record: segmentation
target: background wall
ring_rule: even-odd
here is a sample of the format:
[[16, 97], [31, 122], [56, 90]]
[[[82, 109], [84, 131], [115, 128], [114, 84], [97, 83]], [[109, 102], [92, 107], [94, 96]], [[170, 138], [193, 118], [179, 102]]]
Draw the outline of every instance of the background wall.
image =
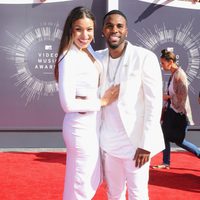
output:
[[[153, 51], [159, 58], [161, 54], [162, 49], [170, 48], [177, 56], [177, 62], [184, 70], [188, 76], [189, 86], [189, 93], [195, 125], [190, 127], [191, 129], [200, 128], [200, 106], [198, 103], [198, 96], [200, 89], [200, 28], [199, 24], [200, 12], [200, 3], [193, 4], [189, 1], [171, 0], [173, 1], [161, 0], [136, 0], [138, 1], [125, 0], [121, 1], [119, 0], [119, 9], [125, 13], [126, 13], [129, 23], [128, 22], [129, 34], [128, 39], [138, 45], [144, 47]], [[170, 73], [163, 72], [164, 90], [166, 89]], [[148, 67], [151, 67], [150, 63]]]
[[95, 14], [97, 19], [96, 40], [94, 47], [103, 48], [104, 44], [101, 38], [101, 18], [106, 11], [106, 1], [89, 0], [63, 1], [58, 1], [50, 3], [45, 3], [24, 3], [25, 1], [20, 1], [23, 3], [14, 4], [0, 4], [0, 11], [1, 15], [0, 20], [1, 27], [0, 32], [0, 66], [1, 70], [0, 77], [1, 82], [0, 87], [1, 100], [0, 107], [1, 112], [0, 119], [0, 130], [50, 130], [61, 129], [63, 117], [63, 112], [61, 109], [58, 97], [57, 86], [53, 73], [59, 43], [66, 18], [71, 9], [77, 6], [83, 5], [91, 9]]
[[[96, 16], [97, 22], [97, 28], [95, 32], [95, 43], [91, 45], [96, 49], [101, 49], [106, 46], [101, 36], [102, 18], [106, 11], [119, 8], [127, 15], [128, 21], [129, 34], [128, 38], [131, 42], [144, 47], [150, 49], [160, 56], [160, 49], [171, 47], [178, 56], [178, 62], [187, 73], [190, 84], [190, 97], [195, 124], [196, 125], [189, 128], [192, 130], [198, 130], [200, 126], [200, 106], [197, 102], [197, 95], [200, 89], [200, 47], [199, 43], [200, 35], [198, 20], [200, 16], [200, 8], [199, 3], [195, 5], [190, 2], [179, 1], [147, 0], [100, 0], [48, 0], [44, 3], [39, 3], [39, 0], [18, 0], [14, 1], [8, 0], [0, 0], [0, 22], [1, 26], [0, 33], [0, 78], [1, 82], [0, 87], [0, 148], [13, 147], [64, 147], [61, 132], [63, 118], [64, 114], [61, 109], [58, 97], [57, 86], [53, 77], [53, 70], [63, 26], [66, 18], [70, 10], [77, 6], [83, 5], [90, 8]], [[192, 132], [188, 137], [195, 142], [199, 136], [198, 132]], [[169, 74], [163, 73], [165, 89]]]

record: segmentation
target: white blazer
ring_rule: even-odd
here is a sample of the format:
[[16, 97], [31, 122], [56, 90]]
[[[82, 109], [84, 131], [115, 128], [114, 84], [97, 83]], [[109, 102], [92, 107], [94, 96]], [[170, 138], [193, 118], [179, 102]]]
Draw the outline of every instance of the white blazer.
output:
[[[127, 46], [123, 57], [121, 63], [122, 63], [119, 70], [120, 78], [120, 91], [117, 105], [119, 110], [123, 126], [135, 149], [140, 148], [144, 149], [151, 152], [151, 157], [164, 149], [164, 141], [160, 123], [160, 119], [162, 107], [162, 77], [159, 63], [157, 58], [154, 53], [141, 47], [133, 46], [131, 43], [127, 42]], [[98, 51], [100, 60], [101, 59], [104, 69], [103, 83], [106, 78], [108, 62], [108, 58], [109, 54], [108, 49]], [[101, 94], [102, 96], [106, 88], [104, 83], [101, 88]]]

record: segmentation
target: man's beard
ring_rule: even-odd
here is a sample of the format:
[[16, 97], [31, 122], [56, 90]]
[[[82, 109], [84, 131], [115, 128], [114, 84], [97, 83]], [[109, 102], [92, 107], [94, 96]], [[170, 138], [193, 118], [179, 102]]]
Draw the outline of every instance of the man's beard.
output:
[[122, 40], [118, 43], [112, 44], [111, 42], [107, 41], [108, 45], [111, 49], [116, 49], [126, 40]]
[[118, 44], [114, 45], [109, 43], [108, 45], [111, 49], [115, 49], [118, 48], [119, 45]]

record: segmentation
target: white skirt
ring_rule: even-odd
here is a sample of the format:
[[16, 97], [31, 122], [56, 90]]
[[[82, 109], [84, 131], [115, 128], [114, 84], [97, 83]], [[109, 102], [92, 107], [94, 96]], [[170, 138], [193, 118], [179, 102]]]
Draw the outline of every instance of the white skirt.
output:
[[96, 126], [97, 124], [97, 116], [96, 112], [87, 112], [86, 114], [74, 113], [69, 113], [65, 115], [63, 126], [63, 136], [66, 146], [67, 150], [66, 171], [63, 200], [90, 200], [94, 196], [97, 189], [101, 181], [100, 164], [99, 139]]

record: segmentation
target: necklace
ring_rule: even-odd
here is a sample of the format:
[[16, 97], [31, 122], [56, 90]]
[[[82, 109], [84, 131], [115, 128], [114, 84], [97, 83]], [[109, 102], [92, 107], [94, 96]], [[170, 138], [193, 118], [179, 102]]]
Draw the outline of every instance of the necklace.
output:
[[[111, 56], [109, 54], [107, 69], [107, 74], [108, 82], [113, 84], [116, 80], [116, 77], [118, 73], [122, 59], [123, 59], [125, 50], [126, 49], [126, 45], [125, 44], [125, 48], [124, 48], [121, 56], [117, 58], [116, 59], [116, 60], [119, 59], [117, 63], [115, 62], [111, 62], [115, 64], [115, 70], [113, 70], [114, 72], [112, 74], [111, 76], [111, 71], [112, 67], [110, 65]], [[115, 60], [114, 58], [113, 61]]]
[[[118, 62], [115, 62], [114, 58], [112, 62], [111, 63], [111, 59], [109, 55], [108, 61], [108, 65], [107, 74], [108, 80], [110, 83], [114, 83], [116, 78], [117, 73], [118, 75], [119, 67], [120, 65], [122, 60], [122, 56], [117, 60], [116, 61]], [[115, 65], [115, 66], [113, 65], [114, 63]], [[114, 71], [113, 69], [114, 67]]]

